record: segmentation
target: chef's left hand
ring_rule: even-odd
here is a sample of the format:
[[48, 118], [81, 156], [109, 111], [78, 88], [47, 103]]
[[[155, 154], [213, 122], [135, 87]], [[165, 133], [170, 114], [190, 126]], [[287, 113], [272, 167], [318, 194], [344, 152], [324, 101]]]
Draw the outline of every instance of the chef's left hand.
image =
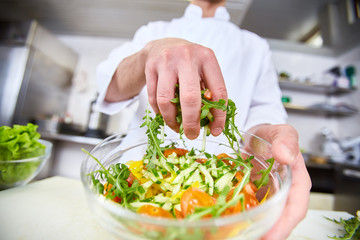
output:
[[277, 125], [259, 125], [251, 129], [250, 132], [268, 141], [272, 144], [272, 153], [275, 160], [280, 163], [290, 165], [292, 172], [292, 182], [288, 197], [286, 201], [285, 206], [280, 218], [266, 235], [261, 240], [279, 240], [286, 239], [291, 233], [291, 232], [301, 220], [305, 218], [308, 208], [308, 204], [311, 186], [311, 182], [310, 177], [306, 168], [304, 160], [299, 148], [297, 131], [291, 126], [287, 124]]

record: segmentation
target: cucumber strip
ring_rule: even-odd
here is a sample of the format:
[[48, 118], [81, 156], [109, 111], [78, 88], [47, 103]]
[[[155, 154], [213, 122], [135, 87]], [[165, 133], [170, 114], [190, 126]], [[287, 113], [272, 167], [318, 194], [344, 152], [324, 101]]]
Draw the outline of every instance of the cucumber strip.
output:
[[173, 196], [177, 194], [181, 189], [181, 183], [177, 183], [179, 184], [175, 185], [172, 191], [171, 197], [172, 196]]
[[186, 169], [185, 168], [182, 172], [181, 170], [180, 174], [174, 179], [173, 184], [175, 184], [181, 183], [185, 180], [186, 176], [189, 176], [191, 172], [195, 171], [196, 169], [200, 164], [196, 162], [195, 162], [191, 164], [191, 166]]
[[218, 168], [216, 166], [216, 162], [212, 161], [211, 160], [210, 166], [211, 164], [211, 168], [214, 170], [211, 170], [211, 174], [214, 178], [218, 178], [219, 174], [218, 176]]
[[207, 183], [209, 188], [209, 190], [208, 191], [211, 196], [213, 195], [214, 187], [214, 181], [212, 177], [205, 167], [202, 165], [200, 163], [198, 167], [201, 172], [205, 177], [205, 183]]
[[169, 211], [173, 208], [173, 204], [169, 202], [165, 202], [165, 203], [162, 207], [164, 210]]
[[202, 178], [201, 178], [199, 169], [196, 169], [192, 175], [188, 179], [184, 184], [184, 186], [189, 186], [193, 183], [197, 181], [200, 183], [202, 182]]
[[226, 186], [232, 187], [232, 179], [233, 179], [235, 175], [235, 171], [234, 173], [230, 172], [229, 172], [225, 174], [215, 182], [215, 189], [217, 193], [221, 193]]
[[149, 179], [153, 182], [155, 183], [156, 182], [162, 179], [159, 178], [161, 177], [156, 177], [152, 172], [148, 171], [143, 171], [143, 176], [145, 176], [145, 178]]
[[181, 204], [176, 204], [172, 207], [175, 207], [173, 208], [181, 212]]
[[181, 163], [179, 162], [180, 160], [177, 156], [175, 152], [174, 152], [167, 157], [167, 162], [169, 162], [173, 164], [177, 164]]
[[160, 194], [155, 196], [154, 197], [154, 201], [158, 203], [163, 203], [170, 202], [171, 200], [171, 199]]
[[160, 165], [166, 170], [172, 174], [170, 175], [176, 176], [176, 174], [174, 170], [167, 164], [166, 159], [162, 158], [160, 158]]
[[152, 181], [148, 181], [140, 185], [144, 188], [145, 192], [152, 186], [153, 182]]
[[174, 190], [174, 186], [167, 182], [165, 182], [163, 181], [160, 185], [161, 189], [165, 191], [172, 191]]

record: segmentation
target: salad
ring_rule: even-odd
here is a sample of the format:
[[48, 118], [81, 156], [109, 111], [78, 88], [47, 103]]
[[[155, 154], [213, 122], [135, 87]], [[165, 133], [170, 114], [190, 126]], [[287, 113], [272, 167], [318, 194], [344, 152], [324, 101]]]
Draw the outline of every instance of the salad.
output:
[[[148, 139], [147, 148], [143, 158], [129, 161], [125, 164], [117, 163], [105, 168], [99, 160], [84, 150], [88, 154], [102, 167], [91, 174], [93, 184], [98, 194], [124, 207], [140, 214], [155, 217], [193, 220], [220, 217], [242, 212], [257, 206], [266, 200], [270, 187], [262, 199], [258, 199], [256, 195], [257, 191], [268, 182], [271, 169], [274, 163], [273, 158], [267, 160], [269, 167], [258, 172], [259, 179], [251, 182], [250, 177], [253, 156], [245, 157], [238, 149], [242, 136], [235, 125], [236, 105], [229, 99], [227, 105], [225, 100], [211, 101], [211, 92], [207, 90], [202, 90], [201, 126], [204, 130], [202, 149], [187, 149], [177, 147], [174, 142], [164, 146], [164, 121], [160, 113], [151, 118], [151, 112], [147, 109], [142, 127], [148, 127], [146, 132]], [[225, 127], [223, 133], [228, 141], [227, 146], [232, 150], [232, 154], [220, 153], [216, 155], [207, 153], [205, 147], [206, 137], [209, 133], [209, 124], [213, 119], [211, 108], [221, 109], [227, 112]], [[178, 112], [177, 120], [181, 125], [182, 121], [179, 95], [177, 91], [176, 97], [171, 101], [177, 106]], [[180, 137], [186, 145], [183, 135], [182, 127], [180, 127]]]

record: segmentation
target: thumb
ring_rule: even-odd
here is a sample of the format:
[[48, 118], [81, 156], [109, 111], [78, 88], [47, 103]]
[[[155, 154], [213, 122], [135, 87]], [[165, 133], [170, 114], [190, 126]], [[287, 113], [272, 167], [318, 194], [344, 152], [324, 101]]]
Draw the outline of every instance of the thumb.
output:
[[298, 135], [297, 131], [291, 125], [285, 124], [281, 124], [279, 125], [262, 125], [255, 129], [254, 134], [266, 140], [272, 144], [272, 155], [276, 161], [282, 164], [287, 164], [291, 165], [294, 161], [299, 152]]
[[299, 147], [298, 138], [298, 134], [296, 130], [292, 127], [289, 125], [280, 125], [282, 126], [277, 126], [275, 129], [275, 133], [271, 141], [272, 145], [272, 152], [273, 156], [279, 163], [291, 165], [295, 160], [295, 159], [300, 151]]

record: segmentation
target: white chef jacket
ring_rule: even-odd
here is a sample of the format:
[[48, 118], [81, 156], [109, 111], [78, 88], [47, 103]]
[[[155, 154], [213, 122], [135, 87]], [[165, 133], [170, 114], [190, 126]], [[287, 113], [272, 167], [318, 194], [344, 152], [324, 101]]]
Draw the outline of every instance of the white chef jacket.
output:
[[271, 53], [267, 42], [255, 34], [241, 29], [230, 21], [230, 16], [225, 7], [218, 7], [213, 18], [202, 18], [202, 9], [198, 6], [190, 4], [186, 9], [183, 17], [175, 19], [169, 22], [161, 21], [151, 22], [139, 29], [135, 34], [133, 40], [113, 50], [107, 59], [97, 67], [97, 76], [99, 92], [98, 105], [101, 111], [108, 114], [114, 114], [135, 101], [139, 101], [139, 106], [136, 112], [130, 128], [140, 127], [147, 105], [147, 92], [145, 87], [139, 95], [129, 100], [116, 103], [107, 103], [104, 99], [110, 81], [118, 65], [124, 58], [137, 52], [141, 49], [150, 41], [167, 37], [180, 38], [211, 48], [214, 52], [219, 63], [225, 82], [228, 93], [228, 97], [234, 101], [237, 107], [236, 124], [240, 130], [247, 130], [256, 125], [265, 123], [274, 124], [285, 123], [287, 115], [281, 101], [281, 93], [276, 72], [271, 59]]

